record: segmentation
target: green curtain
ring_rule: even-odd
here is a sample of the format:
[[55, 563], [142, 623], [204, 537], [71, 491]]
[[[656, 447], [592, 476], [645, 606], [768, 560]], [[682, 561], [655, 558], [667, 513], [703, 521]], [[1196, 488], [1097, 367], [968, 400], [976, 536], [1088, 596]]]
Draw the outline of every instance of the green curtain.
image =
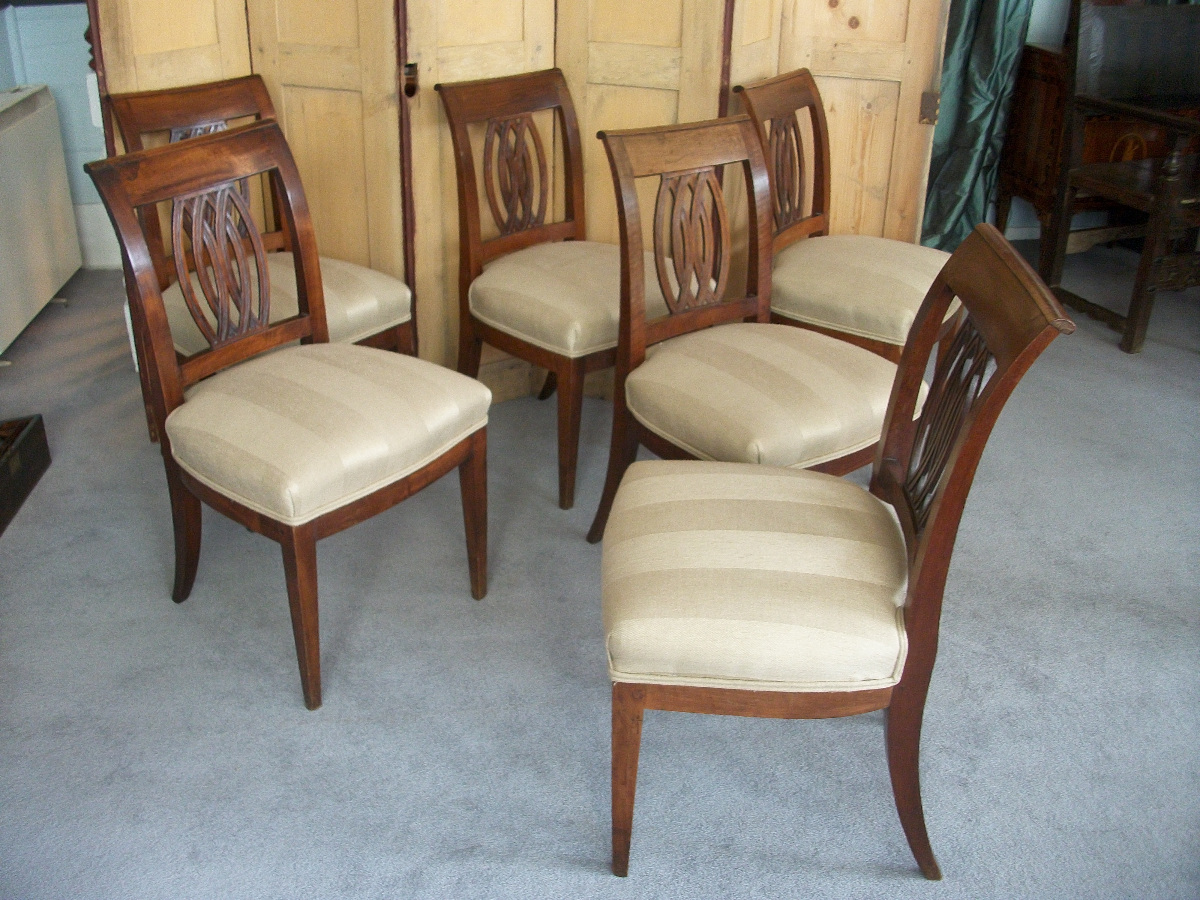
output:
[[952, 252], [985, 217], [995, 193], [999, 158], [1019, 59], [1026, 37], [1032, 0], [952, 0], [949, 16], [939, 118], [935, 129], [923, 227], [923, 244]]

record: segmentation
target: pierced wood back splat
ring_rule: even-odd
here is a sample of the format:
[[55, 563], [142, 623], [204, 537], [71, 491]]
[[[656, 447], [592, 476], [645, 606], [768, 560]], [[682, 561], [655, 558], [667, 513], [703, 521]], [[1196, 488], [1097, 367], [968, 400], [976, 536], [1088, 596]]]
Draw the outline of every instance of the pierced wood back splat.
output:
[[[1075, 330], [1052, 293], [993, 226], [982, 223], [957, 249], [932, 285], [912, 327], [899, 367], [871, 480], [871, 492], [895, 508], [906, 539], [911, 564], [905, 617], [910, 649], [904, 677], [919, 669], [927, 679], [935, 657], [943, 589], [960, 519], [977, 466], [993, 426], [1013, 389], [1039, 354], [1059, 334]], [[938, 344], [945, 313], [957, 296], [966, 313], [954, 333], [943, 338], [949, 345], [940, 349], [929, 392], [919, 415], [915, 415], [925, 372]]]
[[982, 335], [969, 317], [957, 329], [946, 352], [940, 355], [929, 392], [919, 418], [903, 487], [918, 535], [925, 529], [935, 493], [940, 484], [960, 432], [996, 370], [995, 359]]
[[550, 190], [546, 153], [541, 135], [532, 115], [527, 113], [516, 116], [490, 120], [487, 125], [483, 157], [483, 177], [490, 211], [501, 235], [510, 235], [544, 224]]
[[[644, 360], [647, 346], [687, 332], [729, 322], [768, 321], [770, 300], [770, 199], [766, 165], [753, 123], [745, 115], [707, 122], [602, 133], [616, 189], [621, 241], [621, 306], [616, 378], [618, 395], [623, 389], [623, 379]], [[730, 218], [719, 174], [725, 166], [741, 169], [748, 201], [747, 270], [745, 290], [731, 297], [729, 287], [733, 244]], [[648, 321], [646, 310], [643, 217], [651, 231], [657, 282], [667, 303], [668, 315]], [[652, 215], [643, 216], [638, 179], [659, 179]]]
[[802, 142], [798, 120], [794, 115], [777, 117], [769, 121], [768, 156], [772, 178], [772, 194], [774, 221], [776, 231], [782, 230], [804, 216], [804, 197], [805, 171]]
[[696, 170], [662, 175], [655, 208], [654, 250], [659, 286], [672, 313], [718, 303], [724, 296], [729, 276], [730, 262], [729, 257], [730, 237], [728, 213], [718, 176], [713, 166]]
[[171, 223], [172, 245], [177, 280], [192, 317], [211, 347], [217, 347], [265, 328], [269, 320], [270, 284], [266, 266], [266, 249], [250, 214], [242, 180], [174, 201]]
[[[830, 137], [822, 99], [814, 78], [809, 70], [801, 69], [753, 85], [735, 87], [766, 148], [771, 180], [776, 251], [803, 237], [829, 233], [830, 193]], [[811, 135], [811, 146], [805, 147], [805, 133]]]
[[[460, 295], [464, 298], [471, 282], [481, 273], [484, 264], [500, 256], [546, 241], [586, 240], [582, 156], [578, 126], [569, 91], [560, 69], [551, 69], [519, 75], [435, 85], [447, 117], [454, 149], [458, 192], [460, 235]], [[563, 218], [548, 222], [553, 182], [561, 174], [563, 185]], [[483, 192], [499, 235], [483, 238], [479, 176], [484, 180]], [[552, 116], [556, 133], [544, 136], [537, 120]], [[561, 170], [550, 158], [548, 146], [561, 154]], [[472, 139], [472, 131], [484, 130], [482, 141]]]
[[[121, 246], [134, 330], [140, 336], [157, 431], [163, 437], [166, 417], [182, 402], [186, 387], [250, 357], [298, 340], [325, 342], [328, 336], [315, 236], [295, 162], [276, 122], [263, 122], [104, 160], [86, 166], [110, 214]], [[265, 243], [253, 221], [250, 206], [241, 187], [247, 179], [268, 178], [277, 196], [286, 239], [293, 248], [299, 314], [271, 324]], [[155, 263], [154, 240], [162, 241], [148, 223], [157, 217], [140, 214], [163, 203], [171, 204], [170, 231], [174, 273], [192, 316], [211, 348], [182, 360], [176, 355]]]

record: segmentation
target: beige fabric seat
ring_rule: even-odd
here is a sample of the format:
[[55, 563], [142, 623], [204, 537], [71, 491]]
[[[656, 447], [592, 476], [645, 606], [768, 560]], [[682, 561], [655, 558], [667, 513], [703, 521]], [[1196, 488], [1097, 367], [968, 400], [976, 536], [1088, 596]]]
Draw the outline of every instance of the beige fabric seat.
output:
[[645, 428], [701, 459], [807, 468], [869, 447], [878, 441], [897, 367], [876, 354], [849, 351], [845, 343], [816, 332], [770, 324], [741, 323], [690, 333], [655, 346], [624, 383], [628, 410]]
[[[412, 317], [410, 289], [404, 282], [382, 272], [340, 260], [320, 257], [320, 265], [330, 340], [337, 343], [355, 343], [410, 321]], [[266, 255], [271, 291], [271, 321], [276, 322], [297, 314], [298, 304], [293, 255], [288, 252], [274, 252]], [[207, 350], [209, 345], [194, 323], [177, 282], [162, 292], [176, 350], [186, 356]]]
[[[772, 277], [772, 313], [784, 319], [902, 347], [929, 287], [950, 256], [941, 250], [878, 237], [859, 235], [814, 236], [787, 246], [775, 256]], [[958, 311], [954, 304], [948, 315]]]
[[[493, 328], [555, 353], [575, 359], [617, 346], [620, 307], [620, 247], [591, 241], [560, 241], [535, 245], [501, 257], [487, 264], [468, 290], [471, 314]], [[646, 284], [648, 303], [654, 315], [665, 315], [666, 306], [654, 276], [653, 255], [647, 253]]]
[[173, 457], [184, 470], [219, 493], [288, 525], [299, 525], [375, 491], [428, 464], [487, 423], [491, 392], [478, 381], [410, 356], [343, 344], [319, 344], [285, 349], [250, 360], [196, 384], [165, 422]]
[[645, 461], [628, 468], [612, 510], [605, 535], [602, 573], [604, 622], [610, 676], [613, 681], [779, 691], [842, 691], [890, 687], [899, 681], [907, 650], [903, 612], [908, 570], [904, 538], [891, 507], [851, 482], [818, 473], [742, 464]]

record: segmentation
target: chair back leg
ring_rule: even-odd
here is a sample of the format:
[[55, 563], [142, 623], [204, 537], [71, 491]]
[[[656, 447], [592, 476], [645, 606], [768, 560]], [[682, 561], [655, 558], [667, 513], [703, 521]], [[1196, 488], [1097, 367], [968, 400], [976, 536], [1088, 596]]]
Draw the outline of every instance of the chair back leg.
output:
[[919, 772], [919, 749], [925, 697], [925, 691], [906, 687], [903, 682], [894, 688], [887, 712], [886, 729], [887, 757], [896, 806], [908, 843], [923, 875], [929, 880], [941, 880], [942, 874], [932, 850], [926, 827], [921, 796]]
[[639, 441], [636, 429], [631, 416], [626, 410], [617, 408], [621, 403], [620, 398], [614, 398], [614, 413], [608, 469], [601, 499], [587, 537], [588, 543], [597, 543], [602, 540], [610, 512], [624, 473], [636, 459]]

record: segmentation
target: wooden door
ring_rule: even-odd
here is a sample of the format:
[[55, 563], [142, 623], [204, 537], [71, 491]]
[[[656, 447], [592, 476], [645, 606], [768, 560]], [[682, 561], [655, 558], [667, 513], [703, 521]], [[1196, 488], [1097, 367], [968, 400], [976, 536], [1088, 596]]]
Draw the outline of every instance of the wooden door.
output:
[[[411, 2], [409, 8], [409, 60], [417, 65], [420, 86], [411, 102], [416, 216], [417, 291], [420, 298], [421, 355], [451, 365], [455, 364], [458, 320], [458, 250], [457, 186], [450, 134], [434, 85], [438, 83], [500, 76], [553, 67], [555, 0], [437, 0], [433, 2]], [[480, 376], [493, 390], [497, 400], [530, 392], [530, 367], [486, 347]]]
[[165, 88], [244, 75], [251, 72], [244, 0], [189, 0], [185, 3], [165, 3], [160, 0], [98, 0], [97, 9], [104, 45], [107, 91], [117, 93]]
[[322, 255], [344, 260], [404, 278], [404, 265], [399, 136], [399, 107], [394, 0], [248, 0], [247, 13], [252, 41], [252, 68], [265, 79], [301, 175]]
[[781, 30], [779, 72], [808, 67], [814, 72], [822, 94], [831, 133], [832, 200], [831, 225], [832, 233], [861, 233], [919, 242], [935, 114], [922, 114], [922, 97], [939, 93], [948, 0], [785, 0]]
[[619, 239], [614, 188], [605, 153], [595, 134], [600, 130], [650, 126], [714, 118], [718, 113], [721, 72], [725, 0], [558, 0], [558, 66], [564, 70], [577, 110], [583, 146], [588, 239], [616, 243]]

